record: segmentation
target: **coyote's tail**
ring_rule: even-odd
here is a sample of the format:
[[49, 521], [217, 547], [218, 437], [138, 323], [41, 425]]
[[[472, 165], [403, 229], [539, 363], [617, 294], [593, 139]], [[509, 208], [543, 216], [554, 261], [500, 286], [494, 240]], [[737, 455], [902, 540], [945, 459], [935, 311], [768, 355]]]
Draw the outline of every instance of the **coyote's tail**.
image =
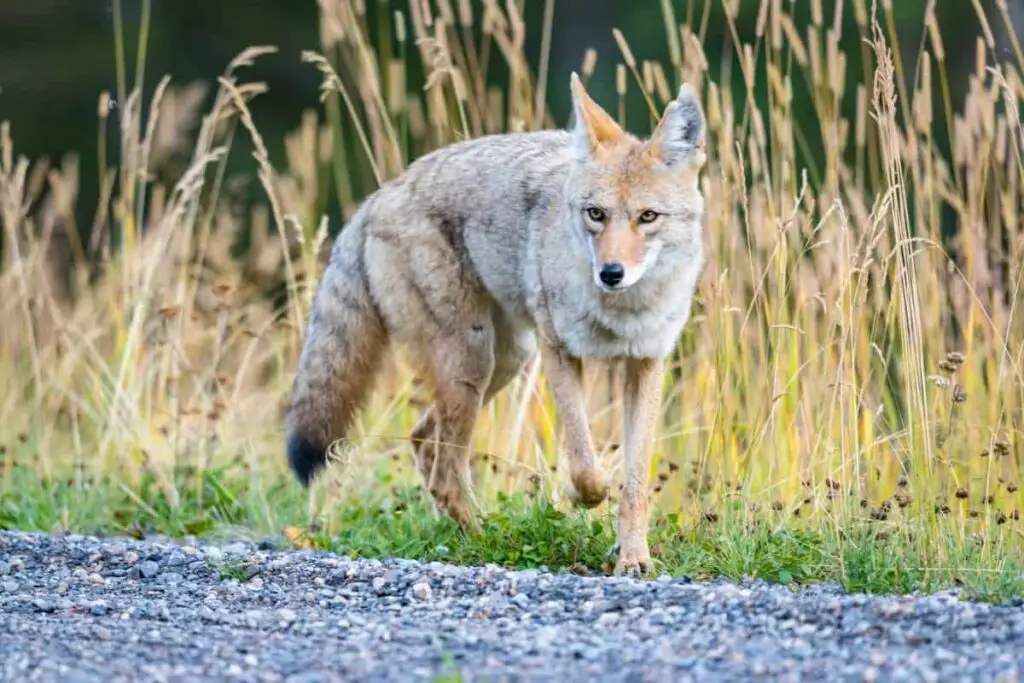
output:
[[358, 214], [342, 231], [317, 290], [310, 313], [286, 419], [288, 461], [297, 478], [306, 486], [326, 463], [328, 446], [345, 436], [377, 373], [388, 337], [384, 323], [368, 288], [366, 266], [363, 257], [365, 237], [365, 220]]

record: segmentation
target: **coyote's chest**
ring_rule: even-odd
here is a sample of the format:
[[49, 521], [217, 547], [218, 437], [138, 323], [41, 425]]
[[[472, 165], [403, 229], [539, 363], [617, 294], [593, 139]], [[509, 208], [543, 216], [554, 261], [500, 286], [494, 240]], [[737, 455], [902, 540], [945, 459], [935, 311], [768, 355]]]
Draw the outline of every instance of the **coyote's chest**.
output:
[[691, 296], [686, 290], [665, 291], [666, 298], [625, 306], [610, 304], [597, 292], [579, 292], [552, 311], [552, 321], [555, 333], [574, 356], [607, 358], [618, 357], [664, 357], [671, 352], [689, 316]]

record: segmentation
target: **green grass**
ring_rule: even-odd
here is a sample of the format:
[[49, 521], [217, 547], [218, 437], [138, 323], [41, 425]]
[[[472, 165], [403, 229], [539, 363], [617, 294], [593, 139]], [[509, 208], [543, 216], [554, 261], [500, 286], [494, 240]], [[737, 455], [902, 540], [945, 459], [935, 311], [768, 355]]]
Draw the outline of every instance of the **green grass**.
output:
[[[87, 485], [67, 481], [42, 484], [28, 472], [14, 478], [15, 485], [0, 497], [0, 528], [44, 531], [67, 529], [89, 533], [137, 536], [156, 533], [177, 537], [188, 535], [214, 540], [239, 537], [297, 542], [280, 534], [287, 527], [305, 527], [298, 544], [356, 558], [401, 558], [469, 565], [495, 564], [509, 568], [542, 568], [585, 575], [609, 575], [614, 562], [615, 518], [608, 510], [598, 514], [560, 509], [541, 493], [498, 494], [481, 518], [479, 532], [465, 535], [452, 520], [436, 515], [419, 486], [376, 486], [377, 493], [366, 499], [353, 498], [306, 527], [305, 498], [294, 483], [263, 490], [244, 487], [242, 473], [228, 469], [181, 475], [180, 490], [194, 491], [173, 508], [155, 487], [141, 487], [143, 497], [110, 479]], [[920, 554], [914, 538], [900, 532], [882, 532], [871, 518], [838, 532], [827, 526], [794, 529], [788, 522], [789, 511], [770, 511], [758, 520], [737, 505], [688, 525], [672, 513], [652, 519], [651, 540], [656, 575], [686, 576], [694, 580], [757, 578], [788, 586], [836, 581], [849, 591], [904, 594], [957, 588], [966, 597], [994, 602], [1024, 601], [1024, 564], [1004, 549], [1005, 533], [958, 548], [946, 548], [945, 556], [960, 560], [956, 565], [938, 568]], [[245, 566], [218, 565], [222, 577], [245, 580]]]

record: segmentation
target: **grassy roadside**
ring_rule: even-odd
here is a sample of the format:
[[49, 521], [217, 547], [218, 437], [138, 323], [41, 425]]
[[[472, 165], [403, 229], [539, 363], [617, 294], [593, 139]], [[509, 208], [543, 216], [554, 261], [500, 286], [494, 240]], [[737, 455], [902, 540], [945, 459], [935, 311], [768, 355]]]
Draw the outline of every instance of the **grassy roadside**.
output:
[[[208, 111], [162, 79], [143, 117], [145, 41], [140, 39], [133, 83], [120, 45], [118, 108], [101, 96], [97, 144], [102, 151], [119, 135], [122, 154], [101, 160], [102, 202], [84, 239], [73, 220], [75, 164], [54, 167], [16, 155], [16, 130], [0, 129], [0, 219], [4, 227], [0, 351], [0, 527], [141, 534], [279, 534], [288, 527], [310, 528], [311, 543], [345, 552], [603, 572], [614, 531], [614, 501], [587, 515], [566, 510], [557, 445], [557, 412], [536, 364], [483, 411], [476, 436], [478, 493], [488, 513], [481, 536], [465, 538], [431, 512], [415, 488], [404, 440], [428, 396], [399, 358], [355, 428], [345, 459], [306, 496], [284, 471], [281, 420], [310, 298], [332, 237], [366, 191], [400, 172], [410, 159], [463, 136], [562, 124], [537, 107], [536, 85], [556, 78], [530, 70], [513, 4], [473, 25], [487, 40], [435, 17], [428, 27], [419, 3], [391, 2], [380, 45], [371, 45], [359, 2], [325, 2], [321, 47], [300, 57], [323, 76], [324, 106], [287, 139], [285, 167], [273, 167], [248, 103], [274, 93], [243, 76], [272, 46], [248, 48], [226, 67]], [[701, 16], [675, 17], [671, 2], [662, 4], [673, 59], [666, 65], [639, 59], [621, 34], [616, 59], [620, 103], [638, 97], [659, 111], [683, 80], [699, 86], [708, 113], [707, 238], [711, 258], [689, 326], [669, 367], [652, 480], [656, 552], [663, 571], [697, 577], [756, 575], [787, 584], [834, 579], [855, 590], [907, 591], [954, 587], [994, 601], [1024, 596], [1020, 429], [1024, 410], [1024, 329], [1018, 309], [1024, 261], [1024, 134], [1018, 113], [1024, 54], [1005, 62], [980, 35], [972, 89], [964, 102], [950, 102], [940, 28], [926, 15], [927, 38], [909, 64], [885, 6], [876, 17], [858, 0], [848, 3], [863, 43], [843, 53], [817, 2], [805, 31], [780, 3], [737, 3], [738, 12], [765, 10], [754, 36], [739, 37], [726, 60], [742, 74], [743, 87], [702, 54]], [[614, 367], [588, 367], [589, 410], [603, 464], [617, 476], [621, 435]], [[244, 212], [223, 163], [240, 137], [254, 143], [253, 171], [266, 202]], [[511, 85], [504, 93], [487, 83], [483, 62], [508, 71]], [[801, 129], [792, 112], [812, 108], [817, 129]], [[174, 176], [167, 160], [185, 158], [187, 171]], [[589, 79], [597, 56], [590, 53], [579, 71]], [[650, 120], [622, 122], [642, 134]]]
[[[437, 515], [420, 488], [409, 484], [376, 487], [368, 498], [352, 497], [327, 517], [308, 525], [307, 500], [292, 483], [265, 489], [244, 487], [239, 472], [210, 470], [201, 474], [200, 481], [182, 481], [182, 489], [197, 492], [174, 507], [150, 485], [141, 487], [141, 494], [110, 481], [85, 486], [67, 482], [43, 485], [29, 472], [16, 477], [14, 491], [0, 499], [0, 528], [42, 531], [64, 530], [115, 535], [259, 539], [289, 546], [320, 548], [352, 557], [371, 558], [394, 557], [472, 565], [491, 563], [510, 568], [546, 568], [586, 575], [609, 574], [614, 562], [615, 516], [606, 504], [594, 514], [559, 507], [541, 490], [498, 495], [481, 517], [480, 532], [466, 536], [451, 520]], [[946, 549], [952, 564], [937, 568], [921, 555], [910, 531], [881, 528], [871, 518], [841, 531], [813, 524], [794, 526], [789, 510], [769, 510], [758, 519], [737, 506], [686, 524], [674, 514], [659, 514], [653, 521], [651, 539], [657, 574], [688, 577], [694, 580], [758, 578], [785, 585], [837, 582], [852, 592], [905, 593], [957, 589], [967, 598], [1012, 603], [1024, 602], [1024, 567], [1003, 530], [987, 541], [978, 535], [961, 548]], [[954, 538], [954, 529], [944, 529], [947, 538]]]

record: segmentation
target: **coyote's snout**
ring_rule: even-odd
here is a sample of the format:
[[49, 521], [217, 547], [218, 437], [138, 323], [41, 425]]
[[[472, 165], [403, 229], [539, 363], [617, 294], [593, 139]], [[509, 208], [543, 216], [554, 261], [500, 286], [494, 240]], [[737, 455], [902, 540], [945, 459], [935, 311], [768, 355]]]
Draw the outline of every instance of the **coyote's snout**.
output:
[[304, 484], [325, 464], [328, 446], [344, 436], [370, 388], [389, 340], [406, 347], [434, 388], [434, 401], [410, 436], [419, 470], [439, 508], [468, 528], [473, 526], [468, 449], [479, 410], [539, 351], [560, 412], [572, 499], [583, 505], [595, 506], [607, 498], [610, 483], [594, 452], [582, 394], [581, 361], [587, 358], [624, 360], [624, 468], [618, 530], [618, 571], [649, 569], [647, 483], [665, 362], [688, 318], [704, 257], [702, 238], [703, 199], [697, 182], [703, 164], [704, 116], [695, 92], [684, 85], [649, 139], [641, 140], [625, 131], [589, 97], [577, 76], [572, 74], [575, 129], [489, 136], [440, 149], [412, 163], [405, 173], [371, 195], [341, 233], [315, 297], [307, 327], [287, 419], [289, 460]]
[[647, 270], [657, 259], [660, 248], [660, 242], [646, 240], [640, 229], [627, 223], [623, 226], [605, 226], [595, 238], [593, 266], [595, 283], [604, 291], [624, 290], [639, 281]]

